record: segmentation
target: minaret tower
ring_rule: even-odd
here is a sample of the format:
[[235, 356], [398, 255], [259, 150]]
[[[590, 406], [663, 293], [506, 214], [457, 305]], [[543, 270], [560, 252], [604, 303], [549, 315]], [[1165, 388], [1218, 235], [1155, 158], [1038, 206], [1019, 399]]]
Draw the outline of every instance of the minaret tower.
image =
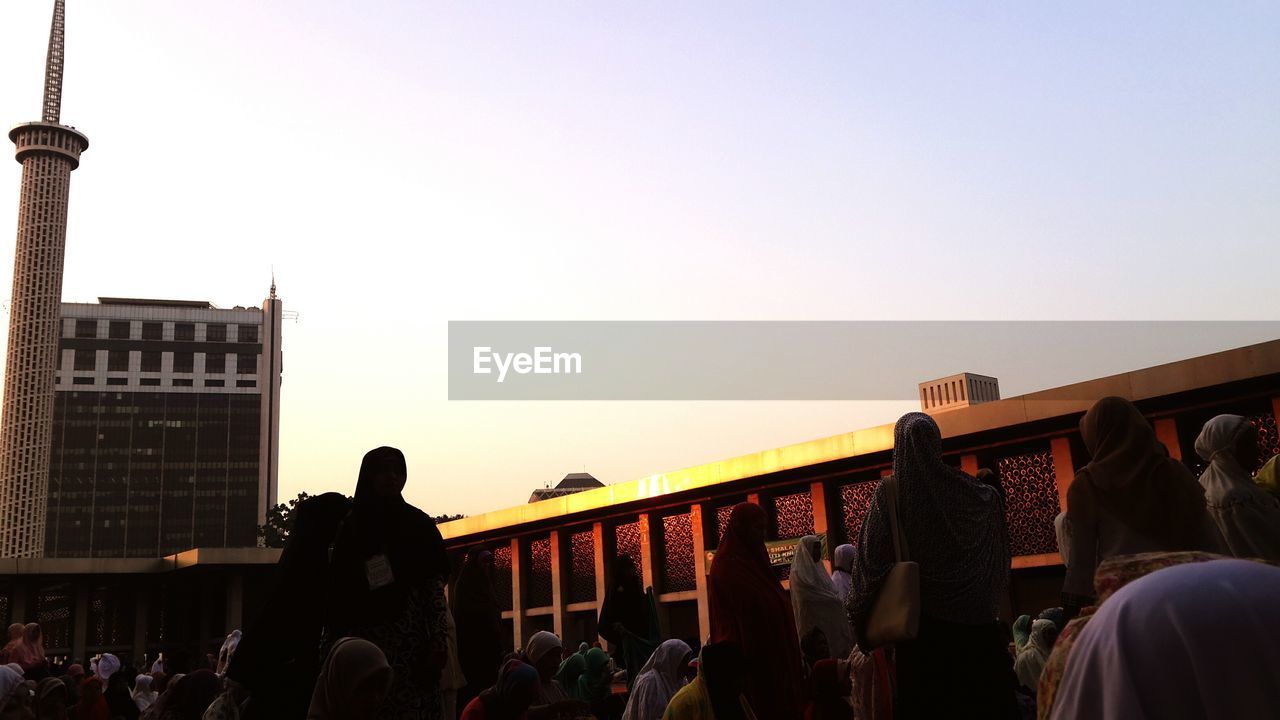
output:
[[60, 314], [70, 172], [78, 167], [80, 154], [89, 146], [87, 136], [59, 122], [64, 54], [64, 0], [55, 0], [47, 57], [42, 121], [18, 125], [9, 132], [22, 173], [0, 437], [0, 557], [38, 557], [43, 556], [56, 370], [61, 319]]

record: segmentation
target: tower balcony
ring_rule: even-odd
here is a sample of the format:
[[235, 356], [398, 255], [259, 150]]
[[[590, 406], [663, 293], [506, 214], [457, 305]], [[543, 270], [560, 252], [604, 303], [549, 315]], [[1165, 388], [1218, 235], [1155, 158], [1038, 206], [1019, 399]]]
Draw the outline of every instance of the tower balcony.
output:
[[16, 145], [15, 158], [19, 163], [32, 154], [45, 153], [61, 156], [69, 160], [73, 170], [78, 167], [80, 154], [89, 146], [88, 138], [74, 128], [58, 124], [39, 122], [30, 122], [15, 126], [9, 133], [9, 138]]

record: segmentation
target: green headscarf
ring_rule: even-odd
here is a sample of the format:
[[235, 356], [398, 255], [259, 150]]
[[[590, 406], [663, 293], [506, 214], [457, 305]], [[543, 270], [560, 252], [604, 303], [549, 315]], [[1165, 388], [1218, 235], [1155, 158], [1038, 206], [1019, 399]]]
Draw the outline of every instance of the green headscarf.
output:
[[592, 648], [585, 656], [585, 668], [578, 680], [576, 698], [590, 703], [606, 698], [611, 692], [612, 678], [603, 672], [610, 662], [609, 656], [601, 648]]
[[563, 661], [557, 672], [554, 676], [554, 680], [560, 685], [571, 698], [578, 699], [578, 681], [586, 669], [585, 653], [575, 653]]

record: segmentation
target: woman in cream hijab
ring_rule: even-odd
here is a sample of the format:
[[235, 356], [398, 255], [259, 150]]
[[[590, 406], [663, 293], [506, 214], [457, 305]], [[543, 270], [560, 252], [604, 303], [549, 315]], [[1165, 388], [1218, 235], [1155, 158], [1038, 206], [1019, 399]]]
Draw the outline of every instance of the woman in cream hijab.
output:
[[846, 658], [853, 646], [852, 631], [843, 605], [822, 560], [821, 541], [816, 535], [808, 535], [800, 539], [795, 551], [790, 574], [790, 598], [799, 637], [804, 637], [815, 628], [821, 630], [827, 641], [829, 658], [842, 659]]
[[347, 637], [339, 640], [332, 647], [318, 678], [307, 715], [308, 720], [362, 720], [376, 718], [391, 682], [391, 668], [384, 654], [376, 645], [360, 638]]
[[1195, 444], [1196, 453], [1209, 464], [1198, 479], [1204, 488], [1207, 507], [1233, 555], [1244, 558], [1260, 558], [1272, 562], [1280, 562], [1280, 501], [1255, 484], [1249, 474], [1259, 461], [1256, 429], [1243, 416], [1224, 414], [1215, 417], [1206, 423]]

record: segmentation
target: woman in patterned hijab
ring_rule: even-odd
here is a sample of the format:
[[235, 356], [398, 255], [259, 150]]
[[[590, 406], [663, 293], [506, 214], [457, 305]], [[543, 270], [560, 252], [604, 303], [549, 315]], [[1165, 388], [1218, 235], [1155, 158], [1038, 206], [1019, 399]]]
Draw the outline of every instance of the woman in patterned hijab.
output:
[[[1010, 560], [1000, 502], [996, 490], [942, 461], [941, 433], [932, 417], [915, 411], [904, 415], [895, 426], [893, 468], [898, 488], [898, 512], [909, 560], [919, 563], [921, 607], [920, 629], [916, 640], [896, 645], [900, 703], [894, 710], [898, 718], [942, 717], [963, 706], [973, 717], [998, 718], [1016, 714], [1013, 667], [996, 621], [998, 604], [1007, 584]], [[862, 527], [847, 606], [857, 636], [863, 637], [877, 593], [895, 562], [885, 486], [882, 482], [874, 495]]]

